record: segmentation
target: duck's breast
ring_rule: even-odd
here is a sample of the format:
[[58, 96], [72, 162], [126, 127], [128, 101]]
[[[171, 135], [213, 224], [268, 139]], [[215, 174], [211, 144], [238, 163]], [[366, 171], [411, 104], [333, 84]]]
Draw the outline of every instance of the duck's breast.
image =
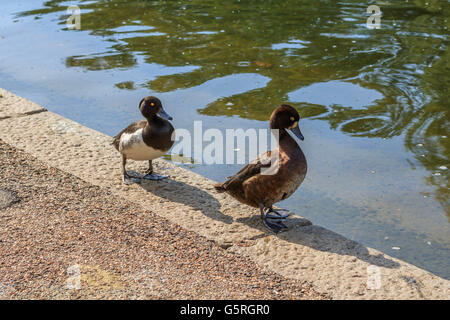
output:
[[297, 174], [292, 174], [290, 178], [286, 180], [284, 184], [283, 185], [283, 193], [280, 200], [283, 200], [288, 198], [295, 192], [305, 179], [306, 173], [295, 173]]
[[286, 158], [286, 162], [282, 166], [280, 170], [280, 180], [283, 181], [282, 186], [283, 194], [280, 200], [286, 199], [292, 195], [295, 192], [305, 179], [307, 171], [307, 164], [306, 159], [301, 149], [298, 149], [296, 153]]
[[162, 156], [167, 152], [149, 146], [144, 142], [142, 134], [144, 130], [141, 128], [132, 133], [123, 133], [120, 140], [119, 151], [125, 155], [127, 159], [138, 160], [152, 160]]

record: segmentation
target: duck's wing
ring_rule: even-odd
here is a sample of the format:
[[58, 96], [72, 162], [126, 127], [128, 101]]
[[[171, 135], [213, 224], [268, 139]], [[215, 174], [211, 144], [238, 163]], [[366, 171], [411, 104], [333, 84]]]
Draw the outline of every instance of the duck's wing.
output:
[[132, 133], [142, 128], [144, 128], [147, 122], [148, 121], [142, 120], [140, 121], [138, 121], [131, 124], [120, 132], [113, 138], [113, 142], [112, 143], [115, 147], [118, 151], [119, 149], [120, 140], [123, 133]]
[[268, 152], [257, 157], [257, 158], [250, 162], [234, 175], [227, 178], [228, 180], [220, 184], [216, 184], [215, 187], [218, 191], [225, 191], [234, 188], [239, 187], [248, 179], [252, 177], [261, 173], [261, 169], [265, 168], [269, 168], [271, 165], [271, 153], [269, 150]]

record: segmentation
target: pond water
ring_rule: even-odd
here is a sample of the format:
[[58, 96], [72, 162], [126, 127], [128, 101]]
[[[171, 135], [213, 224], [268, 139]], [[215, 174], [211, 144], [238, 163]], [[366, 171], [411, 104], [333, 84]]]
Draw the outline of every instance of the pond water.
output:
[[[450, 279], [450, 194], [449, 190], [450, 142], [449, 64], [448, 33], [450, 13], [449, 1], [419, 0], [378, 2], [370, 1], [216, 1], [127, 1], [123, 0], [73, 1], [16, 0], [2, 3], [0, 14], [0, 86], [39, 103], [51, 110], [102, 132], [113, 135], [130, 122], [140, 118], [137, 106], [142, 97], [152, 94], [161, 98], [176, 127], [192, 131], [194, 121], [202, 121], [203, 129], [214, 128], [268, 128], [267, 120], [274, 108], [281, 103], [289, 103], [298, 109], [302, 118], [300, 125], [305, 138], [302, 147], [308, 159], [309, 170], [306, 180], [294, 196], [278, 205], [292, 210], [317, 224]], [[183, 166], [207, 177], [220, 181], [237, 171], [241, 165], [210, 165], [191, 163]], [[370, 15], [367, 11], [368, 4], [377, 4], [382, 12], [380, 29], [368, 29], [366, 22]], [[81, 7], [80, 29], [69, 29], [66, 24], [70, 4]]]

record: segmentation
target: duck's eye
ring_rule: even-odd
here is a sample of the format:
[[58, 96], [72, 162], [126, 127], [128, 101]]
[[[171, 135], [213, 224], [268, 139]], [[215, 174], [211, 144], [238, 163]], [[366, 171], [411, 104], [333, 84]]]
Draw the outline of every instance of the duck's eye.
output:
[[151, 102], [150, 105], [150, 106], [154, 107], [152, 106], [155, 106], [155, 103]]
[[291, 122], [292, 121], [295, 121], [295, 118], [294, 117], [290, 117]]

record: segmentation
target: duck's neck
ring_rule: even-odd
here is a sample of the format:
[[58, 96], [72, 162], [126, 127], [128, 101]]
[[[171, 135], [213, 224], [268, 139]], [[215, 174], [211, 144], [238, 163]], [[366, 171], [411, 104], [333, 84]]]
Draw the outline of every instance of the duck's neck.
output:
[[159, 117], [156, 114], [152, 114], [151, 116], [147, 118], [147, 126], [145, 127], [156, 126], [160, 125], [164, 123], [164, 120]]
[[280, 130], [280, 136], [279, 145], [280, 151], [281, 151], [287, 154], [292, 155], [302, 154], [302, 151], [300, 147], [293, 137], [292, 137], [287, 133], [285, 129], [281, 129], [284, 131], [282, 133]]
[[153, 116], [148, 117], [146, 126], [144, 127], [143, 134], [148, 137], [154, 136], [155, 134], [157, 135], [165, 131], [162, 129], [167, 127], [167, 124], [169, 122], [161, 118], [156, 115], [151, 115]]

